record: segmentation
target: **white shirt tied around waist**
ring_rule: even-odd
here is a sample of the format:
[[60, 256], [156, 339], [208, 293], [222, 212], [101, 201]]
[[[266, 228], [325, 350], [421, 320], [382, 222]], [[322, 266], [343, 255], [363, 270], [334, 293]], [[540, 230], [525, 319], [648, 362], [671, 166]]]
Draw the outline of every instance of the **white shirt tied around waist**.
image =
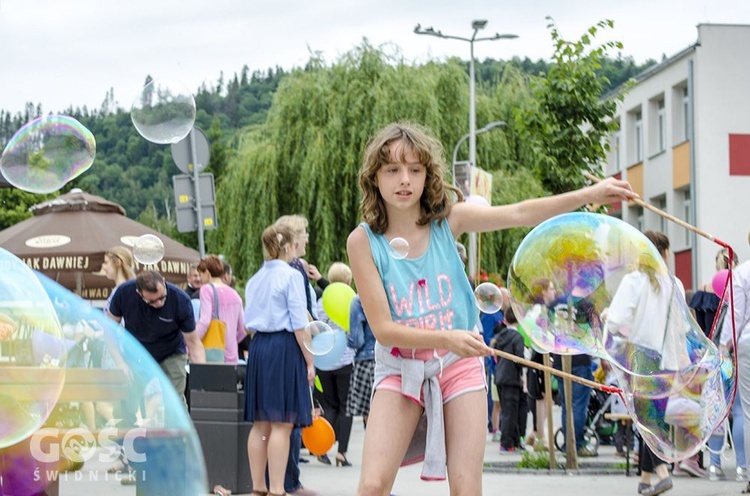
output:
[[[444, 369], [461, 358], [450, 352], [437, 358], [427, 361], [405, 358], [391, 354], [391, 349], [375, 343], [375, 357], [376, 363], [374, 377], [373, 394], [379, 383], [389, 376], [397, 375], [402, 377], [402, 394], [419, 401], [420, 393], [424, 393], [425, 415], [419, 422], [426, 421], [426, 439], [413, 438], [407, 452], [407, 458], [414, 458], [413, 454], [425, 456], [421, 477], [425, 479], [446, 479], [446, 453], [442, 393], [438, 379]], [[424, 432], [424, 429], [416, 428], [417, 433]]]

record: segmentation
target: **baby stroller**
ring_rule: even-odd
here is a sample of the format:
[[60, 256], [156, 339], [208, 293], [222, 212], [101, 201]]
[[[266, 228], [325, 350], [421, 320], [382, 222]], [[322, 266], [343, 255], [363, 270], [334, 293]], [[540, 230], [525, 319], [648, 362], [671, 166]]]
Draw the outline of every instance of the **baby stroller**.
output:
[[[615, 395], [596, 390], [592, 390], [587, 413], [586, 426], [584, 433], [584, 445], [594, 453], [598, 453], [598, 447], [602, 444], [612, 444], [618, 428], [618, 423], [604, 418], [604, 414], [609, 412], [615, 399]], [[555, 432], [554, 441], [557, 450], [564, 452], [565, 437], [561, 427]]]

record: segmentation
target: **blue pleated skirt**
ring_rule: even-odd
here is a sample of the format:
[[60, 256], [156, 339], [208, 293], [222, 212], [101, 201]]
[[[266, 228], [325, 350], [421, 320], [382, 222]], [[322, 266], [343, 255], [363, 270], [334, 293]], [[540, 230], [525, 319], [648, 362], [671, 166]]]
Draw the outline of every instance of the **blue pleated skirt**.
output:
[[288, 423], [301, 427], [309, 426], [312, 422], [312, 408], [305, 361], [294, 334], [286, 331], [277, 332], [257, 332], [252, 341], [246, 367], [244, 420], [250, 422], [262, 421]]

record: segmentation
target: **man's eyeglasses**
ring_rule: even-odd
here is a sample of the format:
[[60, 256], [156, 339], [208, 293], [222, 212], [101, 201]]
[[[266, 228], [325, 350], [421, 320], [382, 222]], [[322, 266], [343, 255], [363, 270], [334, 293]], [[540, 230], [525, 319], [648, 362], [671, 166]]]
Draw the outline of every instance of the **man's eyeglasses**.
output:
[[156, 298], [150, 300], [146, 299], [140, 291], [138, 293], [146, 304], [151, 305], [152, 305], [165, 301], [167, 297], [167, 290], [165, 285], [164, 289], [164, 293], [163, 295]]

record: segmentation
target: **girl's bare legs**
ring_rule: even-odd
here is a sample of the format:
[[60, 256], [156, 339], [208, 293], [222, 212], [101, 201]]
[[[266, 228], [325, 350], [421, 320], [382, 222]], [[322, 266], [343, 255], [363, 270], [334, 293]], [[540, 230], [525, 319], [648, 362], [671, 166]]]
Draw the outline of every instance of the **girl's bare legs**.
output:
[[470, 495], [482, 495], [482, 471], [485, 447], [487, 400], [486, 390], [481, 390], [461, 394], [444, 405], [448, 476], [451, 496]]
[[96, 430], [96, 422], [95, 411], [93, 402], [81, 402], [80, 406], [84, 416], [87, 427], [91, 430]]
[[[499, 401], [493, 401], [493, 407], [491, 415], [491, 422], [493, 431], [497, 432], [499, 430], [501, 406]], [[491, 383], [490, 387], [495, 387], [495, 385]]]
[[114, 407], [113, 403], [100, 401], [95, 403], [96, 410], [102, 417], [108, 421], [111, 421], [114, 417]]
[[398, 393], [379, 389], [374, 395], [368, 418], [363, 450], [362, 465], [358, 491], [358, 496], [388, 496], [399, 468], [422, 412], [422, 407]]
[[251, 478], [253, 482], [253, 489], [263, 492], [267, 490], [265, 482], [265, 472], [268, 454], [267, 451], [267, 441], [270, 435], [271, 429], [271, 422], [256, 421], [252, 425], [247, 444], [248, 454], [250, 465]]
[[276, 494], [285, 494], [284, 485], [284, 478], [289, 455], [290, 437], [293, 427], [291, 423], [279, 423], [273, 422], [271, 426], [270, 436], [268, 438], [267, 454], [268, 458], [269, 486], [269, 492]]

